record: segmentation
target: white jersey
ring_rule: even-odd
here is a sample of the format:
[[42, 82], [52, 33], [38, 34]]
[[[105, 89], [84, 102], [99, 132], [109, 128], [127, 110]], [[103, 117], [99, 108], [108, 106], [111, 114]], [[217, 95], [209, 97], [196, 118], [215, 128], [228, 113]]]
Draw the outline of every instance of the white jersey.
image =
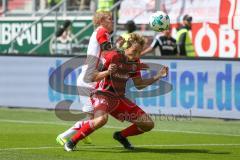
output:
[[[97, 83], [95, 82], [91, 82], [91, 79], [90, 79], [93, 72], [96, 68], [98, 64], [99, 60], [99, 59], [101, 56], [100, 52], [101, 54], [100, 44], [104, 43], [105, 42], [110, 42], [110, 36], [107, 30], [104, 28], [100, 26], [93, 32], [90, 38], [90, 39], [87, 51], [87, 57], [89, 56], [96, 57], [93, 59], [89, 59], [87, 58], [86, 64], [82, 66], [82, 71], [78, 77], [77, 82], [77, 86], [80, 87], [88, 87], [89, 89], [93, 89], [95, 88]], [[88, 68], [88, 72], [87, 70]]]

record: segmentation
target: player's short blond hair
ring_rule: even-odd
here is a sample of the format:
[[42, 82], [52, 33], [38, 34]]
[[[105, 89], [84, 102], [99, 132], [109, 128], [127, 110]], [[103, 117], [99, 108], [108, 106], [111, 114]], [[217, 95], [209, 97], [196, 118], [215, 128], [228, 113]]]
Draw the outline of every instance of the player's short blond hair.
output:
[[127, 44], [127, 45], [126, 49], [129, 48], [134, 44], [139, 44], [143, 48], [146, 42], [146, 39], [142, 36], [136, 33], [131, 33], [130, 32], [129, 37], [126, 42]]
[[96, 27], [100, 26], [105, 18], [112, 17], [112, 13], [108, 11], [98, 11], [98, 13], [97, 11], [93, 17], [93, 23]]

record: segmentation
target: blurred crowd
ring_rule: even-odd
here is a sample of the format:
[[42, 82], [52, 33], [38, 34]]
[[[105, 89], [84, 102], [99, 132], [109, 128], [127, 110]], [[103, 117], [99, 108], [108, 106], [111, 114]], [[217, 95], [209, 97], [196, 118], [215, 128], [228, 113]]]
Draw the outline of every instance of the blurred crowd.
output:
[[[88, 10], [92, 11], [95, 11], [96, 9], [98, 0], [67, 0], [66, 2], [67, 10], [73, 11], [76, 10], [87, 11], [85, 10], [90, 11]], [[62, 0], [36, 0], [36, 7], [37, 5], [36, 9], [39, 10], [49, 9], [60, 3], [61, 3]]]
[[[68, 0], [67, 3], [67, 9], [70, 10], [90, 10], [90, 8], [91, 0]], [[44, 0], [48, 2], [46, 3], [48, 8], [50, 8], [61, 2], [61, 0]], [[92, 2], [94, 2], [93, 0]]]
[[[85, 11], [91, 11], [95, 12], [97, 10], [109, 10], [113, 5], [113, 4], [117, 2], [119, 0], [67, 0], [66, 2], [67, 10], [72, 11], [76, 10]], [[61, 3], [62, 0], [36, 0], [36, 5], [37, 10], [40, 10], [49, 9], [60, 3]]]

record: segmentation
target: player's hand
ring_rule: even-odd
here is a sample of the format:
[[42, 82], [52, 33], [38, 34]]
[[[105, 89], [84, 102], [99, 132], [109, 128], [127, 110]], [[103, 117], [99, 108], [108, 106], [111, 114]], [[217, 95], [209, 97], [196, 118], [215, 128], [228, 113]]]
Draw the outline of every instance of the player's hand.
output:
[[167, 66], [163, 66], [163, 67], [160, 71], [161, 78], [166, 77], [168, 74], [168, 67]]
[[117, 65], [115, 64], [110, 64], [108, 68], [108, 73], [111, 74], [116, 72], [117, 70]]
[[156, 76], [153, 77], [158, 80], [158, 79], [166, 77], [168, 74], [168, 67], [167, 66], [163, 66], [163, 68], [159, 71], [158, 72]]

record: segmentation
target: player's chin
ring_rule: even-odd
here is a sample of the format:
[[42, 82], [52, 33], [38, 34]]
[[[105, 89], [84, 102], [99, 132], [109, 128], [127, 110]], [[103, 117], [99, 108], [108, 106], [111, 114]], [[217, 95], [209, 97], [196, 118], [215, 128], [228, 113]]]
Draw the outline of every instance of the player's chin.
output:
[[112, 28], [109, 32], [109, 33], [113, 34], [113, 30]]
[[136, 57], [132, 56], [128, 56], [128, 60], [130, 61], [134, 61], [137, 60]]
[[113, 26], [108, 26], [108, 29], [107, 29], [109, 33], [112, 33], [113, 31]]

